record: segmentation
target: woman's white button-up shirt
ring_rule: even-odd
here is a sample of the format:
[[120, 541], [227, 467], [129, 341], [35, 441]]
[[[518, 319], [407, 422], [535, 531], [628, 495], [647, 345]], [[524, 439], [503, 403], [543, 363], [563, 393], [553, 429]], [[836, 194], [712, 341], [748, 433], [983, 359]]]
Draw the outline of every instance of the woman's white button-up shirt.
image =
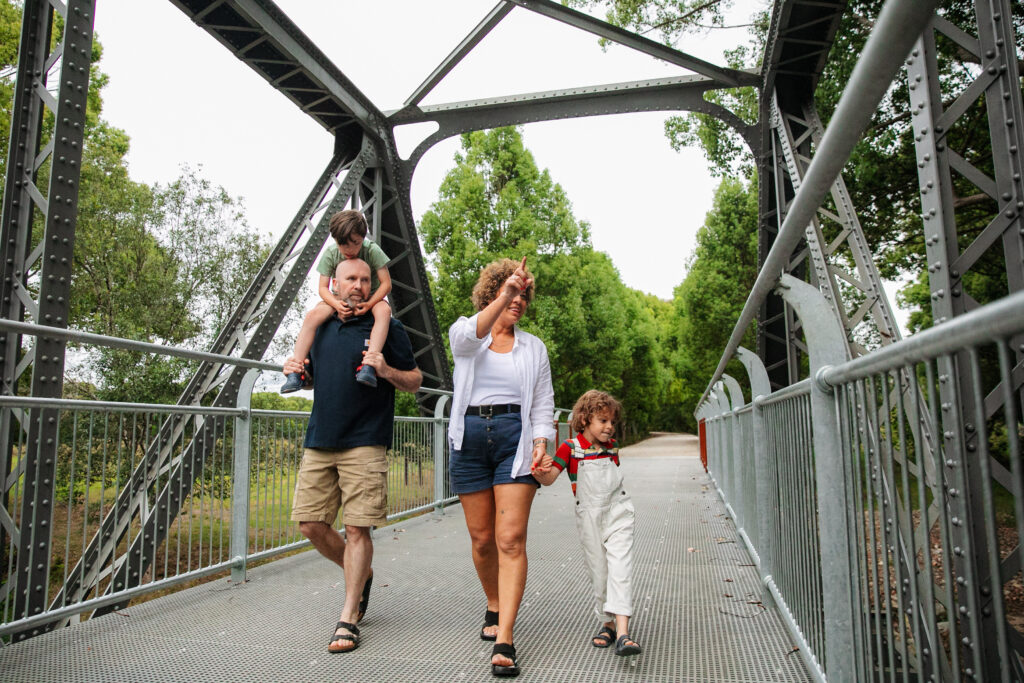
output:
[[[552, 441], [556, 433], [553, 425], [554, 413], [554, 400], [549, 361], [546, 346], [538, 337], [515, 327], [512, 358], [521, 392], [521, 412], [523, 428], [511, 474], [515, 477], [529, 475], [532, 462], [533, 439], [542, 437]], [[476, 336], [478, 314], [471, 317], [460, 317], [449, 329], [449, 338], [454, 360], [454, 392], [448, 434], [451, 448], [461, 449], [464, 430], [464, 418], [472, 390], [477, 356], [485, 352], [493, 341], [489, 332], [483, 339]]]

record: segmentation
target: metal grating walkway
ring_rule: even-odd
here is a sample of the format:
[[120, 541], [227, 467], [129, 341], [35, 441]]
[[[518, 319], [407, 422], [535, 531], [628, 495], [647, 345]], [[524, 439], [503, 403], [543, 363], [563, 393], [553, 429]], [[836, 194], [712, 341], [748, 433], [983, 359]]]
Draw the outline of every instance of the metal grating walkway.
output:
[[[132, 607], [127, 610], [0, 649], [0, 680], [6, 682], [266, 681], [489, 681], [489, 644], [477, 638], [485, 605], [469, 555], [469, 540], [458, 505], [442, 515], [430, 515], [375, 531], [375, 582], [369, 611], [361, 626], [364, 641], [354, 653], [329, 655], [325, 648], [343, 598], [342, 572], [312, 551], [251, 569], [246, 585], [233, 587], [224, 579]], [[696, 455], [696, 437], [662, 436], [623, 450], [622, 464], [637, 510], [634, 582], [636, 612], [631, 630], [646, 651], [631, 661], [588, 645], [599, 621], [590, 613], [587, 585], [575, 533], [571, 493], [564, 477], [539, 493], [531, 518], [528, 550], [530, 565], [527, 589], [516, 630], [522, 681], [764, 682], [810, 680], [770, 600], [763, 610], [758, 576]]]

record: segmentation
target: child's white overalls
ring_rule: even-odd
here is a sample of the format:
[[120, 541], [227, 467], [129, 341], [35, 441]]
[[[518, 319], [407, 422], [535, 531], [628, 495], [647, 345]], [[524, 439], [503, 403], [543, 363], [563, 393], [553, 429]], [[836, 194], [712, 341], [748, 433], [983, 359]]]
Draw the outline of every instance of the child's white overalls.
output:
[[571, 439], [573, 452], [571, 457], [578, 459], [576, 490], [576, 523], [586, 565], [591, 577], [596, 613], [607, 622], [613, 620], [615, 615], [632, 616], [631, 586], [633, 531], [635, 510], [632, 502], [623, 487], [623, 481], [619, 468], [610, 457], [588, 460], [583, 459], [584, 453], [575, 439]]

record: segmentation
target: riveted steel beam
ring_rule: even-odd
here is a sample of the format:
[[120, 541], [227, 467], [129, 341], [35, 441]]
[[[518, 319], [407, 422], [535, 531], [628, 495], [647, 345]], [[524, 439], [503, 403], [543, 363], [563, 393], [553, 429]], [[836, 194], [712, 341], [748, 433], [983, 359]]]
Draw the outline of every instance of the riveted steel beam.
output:
[[628, 47], [710, 78], [727, 87], [756, 86], [760, 80], [756, 75], [743, 71], [715, 65], [629, 31], [564, 6], [551, 0], [509, 0], [517, 5], [556, 20], [586, 31], [605, 39]]
[[[94, 9], [93, 0], [63, 2], [25, 2], [18, 69], [11, 145], [0, 235], [7, 256], [3, 268], [4, 313], [14, 320], [22, 320], [26, 312], [42, 325], [67, 327], [80, 172], [91, 61]], [[14, 611], [17, 618], [34, 616], [47, 608], [52, 514], [58, 445], [56, 410], [34, 409], [28, 411], [27, 438], [19, 455], [25, 462], [21, 475], [21, 508], [16, 566], [2, 590], [15, 594]], [[62, 393], [66, 343], [61, 337], [38, 337], [33, 351], [21, 365], [12, 367], [20, 352], [20, 337], [6, 333], [1, 374], [5, 393], [17, 394], [19, 370], [32, 369], [31, 392], [34, 397], [60, 397]], [[4, 420], [3, 437], [4, 474], [9, 473], [13, 456], [10, 420]], [[63, 18], [63, 32], [50, 50], [56, 12]], [[44, 226], [39, 242], [31, 245], [33, 224], [38, 219]], [[52, 120], [52, 137], [43, 145], [43, 125], [46, 118]], [[45, 179], [38, 173], [48, 164], [48, 175]], [[5, 504], [9, 488], [4, 489]]]
[[388, 113], [390, 124], [397, 126], [431, 121], [439, 124], [439, 129], [419, 143], [406, 162], [414, 166], [427, 150], [441, 140], [464, 132], [525, 123], [644, 111], [691, 111], [704, 113], [724, 121], [740, 134], [756, 155], [759, 148], [757, 126], [747, 124], [729, 110], [705, 99], [704, 93], [723, 87], [711, 79], [700, 76], [684, 76], [521, 94], [511, 96], [407, 108]]
[[374, 105], [273, 2], [266, 0], [170, 0], [197, 24], [332, 134], [336, 134], [346, 127], [355, 125], [379, 143], [381, 137], [380, 124], [383, 117]]
[[[978, 306], [967, 288], [971, 270], [983, 262], [1004, 264], [1006, 291], [1010, 294], [1024, 290], [1024, 161], [1024, 119], [1011, 6], [1008, 0], [976, 0], [975, 5], [976, 34], [937, 17], [920, 38], [906, 62], [919, 181], [933, 317], [936, 323], [952, 320]], [[971, 359], [964, 353], [940, 359], [939, 397], [943, 403], [943, 444], [954, 488], [964, 494], [944, 500], [963, 522], [950, 530], [962, 554], [952, 558], [957, 574], [968, 582], [956, 595], [966, 614], [958, 655], [979, 679], [996, 680], [1006, 674], [1000, 662], [1018, 660], [1024, 652], [1024, 635], [991, 611], [992, 593], [1003, 587], [984, 585], [970, 577], [1002, 576], [1004, 581], [1018, 571], [1010, 566], [1001, 567], [997, 548], [994, 555], [985, 533], [987, 478], [992, 477], [1008, 491], [1015, 491], [1010, 471], [987, 451], [978, 417], [987, 420], [1004, 408], [1008, 394], [1020, 401], [1024, 376], [1024, 338], [1018, 335], [1011, 345], [1013, 357], [1006, 359], [1013, 367], [1000, 384], [979, 403], [968, 368]], [[937, 35], [953, 43], [980, 66], [969, 83], [948, 104], [944, 103], [936, 40]], [[951, 146], [950, 133], [981, 105], [987, 116], [987, 130], [970, 120], [977, 137], [987, 135], [991, 150], [990, 158], [968, 160]], [[955, 197], [963, 192], [964, 180], [976, 189], [981, 200], [992, 207], [986, 226], [966, 242]], [[1005, 652], [1007, 641], [1016, 652]], [[1018, 519], [1018, 531], [1024, 529], [1024, 521]], [[1021, 510], [1022, 501], [1015, 501], [1015, 510]], [[1014, 634], [1008, 641], [1001, 632]], [[1019, 557], [1019, 546], [1011, 555]]]

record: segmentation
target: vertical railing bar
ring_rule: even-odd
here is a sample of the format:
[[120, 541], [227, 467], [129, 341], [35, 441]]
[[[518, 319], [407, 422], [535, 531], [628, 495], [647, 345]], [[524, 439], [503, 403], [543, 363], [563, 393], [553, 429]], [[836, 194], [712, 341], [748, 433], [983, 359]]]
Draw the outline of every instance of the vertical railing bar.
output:
[[[887, 403], [891, 403], [893, 395], [897, 404], [894, 406], [897, 423], [896, 442], [896, 452], [900, 453], [902, 495], [897, 498], [900, 504], [899, 515], [897, 519], [897, 550], [902, 557], [896, 557], [899, 580], [897, 584], [897, 594], [900, 598], [900, 624], [905, 636], [903, 640], [904, 657], [903, 680], [909, 682], [909, 672], [913, 669], [920, 670], [920, 654], [921, 642], [917, 616], [916, 553], [913, 534], [912, 497], [909, 483], [910, 453], [908, 447], [904, 419], [904, 403], [901, 382], [902, 373], [899, 367], [889, 373], [894, 389], [887, 394]], [[910, 609], [904, 597], [905, 586], [909, 586], [910, 596]], [[912, 651], [910, 645], [911, 636], [916, 647]], [[908, 552], [904, 553], [904, 544], [909, 545]], [[910, 532], [904, 538], [904, 528]]]
[[[72, 430], [70, 450], [70, 463], [68, 479], [68, 489], [67, 516], [65, 530], [65, 544], [62, 585], [67, 585], [70, 562], [70, 552], [72, 521], [72, 511], [75, 504], [75, 481], [77, 437], [77, 430], [78, 410], [70, 410], [72, 421]], [[61, 591], [60, 607], [66, 606], [68, 597], [65, 591]]]
[[[995, 623], [1000, 665], [1001, 679], [1004, 683], [1010, 683], [1010, 654], [1007, 649], [1007, 637], [1001, 565], [994, 512], [993, 482], [989, 456], [985, 409], [985, 395], [981, 384], [979, 355], [977, 347], [972, 346], [967, 350], [970, 361], [970, 375], [975, 411], [974, 419], [981, 436], [977, 439], [978, 449], [976, 456], [979, 464], [979, 474], [982, 479], [982, 511], [988, 554], [988, 563], [992, 575], [984, 578], [988, 581]], [[974, 612], [972, 620], [980, 622], [982, 615]], [[977, 587], [983, 591], [984, 584]], [[980, 649], [976, 643], [974, 650]]]
[[[939, 666], [941, 645], [938, 641], [934, 588], [935, 581], [930, 533], [931, 523], [928, 513], [929, 506], [926, 495], [929, 489], [925, 459], [929, 457], [928, 446], [922, 440], [921, 420], [925, 419], [923, 409], [916, 365], [909, 365], [907, 369], [907, 376], [914, 386], [909, 390], [912, 406], [912, 413], [917, 419], [910, 425], [915, 444], [915, 458], [918, 469], [918, 504], [921, 514], [919, 544], [921, 548], [923, 565], [920, 570], [923, 576], [919, 580], [923, 594], [921, 599], [927, 630], [925, 634], [926, 642], [922, 642], [922, 676], [941, 671]], [[934, 427], [928, 431], [932, 434], [936, 433]]]
[[[1000, 384], [1002, 388], [1004, 420], [1007, 427], [1008, 451], [1012, 476], [1012, 492], [1014, 512], [1017, 528], [1018, 552], [1021, 556], [1020, 561], [1024, 566], [1024, 467], [1022, 463], [1020, 442], [1017, 429], [1010, 427], [1019, 423], [1017, 403], [1017, 393], [1013, 390], [1012, 375], [1012, 361], [1006, 340], [1000, 340], [997, 345], [1000, 371]], [[1024, 409], [1024, 404], [1019, 408]]]
[[[177, 477], [178, 499], [176, 522], [177, 529], [176, 538], [175, 569], [175, 575], [181, 574], [181, 543], [183, 519], [185, 514], [184, 485], [185, 476]], [[179, 450], [178, 458], [180, 469], [184, 470], [185, 447], [184, 449], [186, 429], [182, 429], [179, 438], [181, 445], [181, 450]], [[192, 430], [193, 439], [195, 436], [196, 430], [193, 420], [188, 420], [188, 424]], [[174, 481], [174, 478], [168, 476], [167, 480], [168, 484]], [[167, 551], [171, 550], [168, 544]]]
[[268, 546], [265, 524], [266, 513], [264, 509], [266, 504], [266, 476], [264, 470], [264, 452], [263, 445], [266, 438], [259, 438], [256, 444], [256, 485], [257, 497], [256, 506], [257, 540], [256, 547], [258, 551], [266, 550]]
[[[959, 675], [960, 670], [959, 641], [957, 623], [956, 598], [953, 592], [952, 565], [952, 545], [948, 523], [947, 506], [945, 498], [947, 489], [944, 458], [945, 454], [944, 439], [937, 438], [934, 453], [936, 478], [934, 495], [942, 497], [941, 512], [939, 516], [941, 540], [943, 549], [942, 564], [946, 597], [946, 615], [949, 632], [951, 670]], [[937, 434], [941, 434], [942, 425], [939, 418], [936, 389], [935, 362], [929, 360], [926, 364], [926, 376], [928, 388], [928, 401], [931, 420]]]
[[867, 517], [863, 521], [867, 529], [870, 573], [869, 630], [875, 634], [875, 653], [872, 660], [876, 667], [874, 679], [880, 681], [884, 679], [884, 668], [881, 661], [883, 648], [880, 619], [881, 610], [880, 603], [881, 598], [879, 560], [881, 540], [876, 537], [875, 520], [879, 516], [876, 507], [876, 492], [878, 476], [873, 474], [877, 469], [874, 460], [874, 452], [872, 441], [873, 425], [870, 417], [874, 414], [873, 403], [869, 406], [869, 394], [866, 378], [855, 382], [860, 400], [860, 407], [864, 429], [864, 479], [866, 490]]
[[[880, 489], [882, 496], [883, 514], [879, 522], [883, 545], [881, 554], [884, 579], [882, 584], [887, 628], [887, 640], [889, 660], [889, 681], [896, 683], [896, 646], [893, 642], [897, 633], [897, 619], [899, 615], [893, 616], [892, 601], [891, 594], [895, 579], [892, 559], [895, 554], [896, 543], [891, 539], [894, 531], [889, 520], [895, 506], [893, 486], [892, 460], [888, 442], [891, 438], [891, 427], [889, 423], [887, 380], [881, 388], [875, 381], [876, 376], [881, 382], [883, 377], [888, 377], [886, 372], [884, 375], [874, 375], [868, 378], [874, 405], [874, 411], [878, 416], [877, 426], [878, 452], [880, 467], [879, 475]], [[882, 414], [886, 415], [884, 426], [882, 420]], [[880, 401], [882, 405], [880, 412], [878, 404]]]
[[[981, 635], [977, 618], [979, 606], [975, 597], [979, 579], [974, 574], [975, 562], [973, 558], [974, 549], [969, 533], [963, 535], [962, 543], [966, 547], [954, 548], [954, 553], [958, 552], [967, 560], [962, 563], [966, 576], [957, 576], [965, 581], [958, 589], [958, 594], [965, 595], [967, 603], [965, 616], [970, 633], [972, 666], [975, 672], [982, 671], [981, 648]], [[951, 423], [946, 431], [952, 434], [956, 456], [963, 460], [967, 459], [967, 450], [959, 414], [960, 408], [958, 397], [955, 393], [950, 396], [948, 415]], [[965, 496], [968, 489], [965, 466], [955, 468], [957, 479], [953, 488], [959, 489], [957, 495], [961, 497]], [[957, 359], [950, 354], [945, 354], [939, 358], [946, 368], [952, 368], [954, 377], [958, 371]], [[960, 524], [970, 524], [970, 520], [964, 519]], [[959, 618], [956, 613], [950, 618]]]
[[[283, 460], [279, 446], [279, 442], [275, 439], [275, 474], [278, 484], [277, 488], [278, 506], [280, 509], [284, 509], [284, 477]], [[275, 510], [275, 547], [281, 546], [283, 530], [282, 516], [279, 510]], [[276, 428], [277, 420], [275, 420], [275, 432]]]
[[[865, 513], [863, 484], [860, 468], [863, 461], [859, 433], [854, 387], [847, 383], [842, 385], [838, 393], [842, 403], [841, 415], [844, 417], [846, 438], [842, 441], [848, 445], [848, 451], [845, 456], [850, 464], [850, 484], [852, 488], [853, 517], [854, 523], [851, 556], [856, 564], [851, 568], [863, 595], [870, 595], [865, 579], [867, 572], [865, 557], [866, 541], [864, 522]], [[861, 601], [858, 607], [858, 623], [855, 627], [856, 675], [859, 680], [866, 680], [869, 675], [869, 666], [866, 654], [869, 648], [870, 632], [867, 628], [868, 624], [865, 601]]]
[[[891, 625], [893, 637], [898, 638], [900, 659], [904, 681], [909, 660], [908, 638], [902, 588], [901, 535], [900, 515], [902, 504], [894, 468], [899, 445], [893, 430], [892, 418], [893, 412], [891, 402], [893, 375], [891, 371], [885, 371], [880, 377], [880, 396], [885, 417], [886, 447], [883, 452], [890, 503], [890, 521], [888, 525], [888, 537], [890, 541], [890, 591], [895, 593], [896, 605], [894, 617]], [[894, 681], [897, 674], [895, 665], [892, 670]]]
[[[217, 499], [219, 502], [217, 513], [217, 565], [224, 561], [224, 481], [227, 477], [225, 475], [227, 471], [227, 418], [224, 418], [224, 428], [223, 426], [224, 437], [220, 442], [220, 462], [217, 468]], [[231, 440], [232, 446], [234, 441], [234, 431], [232, 428], [231, 433]]]
[[119, 511], [117, 501], [118, 494], [121, 490], [120, 475], [123, 458], [123, 443], [122, 436], [124, 432], [125, 417], [124, 413], [119, 413], [117, 417], [117, 426], [115, 432], [114, 438], [116, 442], [116, 460], [113, 493], [114, 491], [114, 500], [112, 506], [114, 525], [116, 529], [118, 524]]

